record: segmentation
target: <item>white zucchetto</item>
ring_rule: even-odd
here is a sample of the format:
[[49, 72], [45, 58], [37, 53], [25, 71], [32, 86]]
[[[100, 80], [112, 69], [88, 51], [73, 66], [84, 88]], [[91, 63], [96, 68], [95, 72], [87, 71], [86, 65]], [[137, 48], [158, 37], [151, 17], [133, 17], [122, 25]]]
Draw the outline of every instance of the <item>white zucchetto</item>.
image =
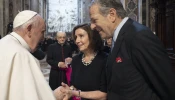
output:
[[37, 13], [33, 11], [28, 10], [24, 10], [24, 11], [19, 12], [16, 16], [13, 22], [13, 28], [15, 28], [22, 25], [28, 21], [36, 15], [37, 15]]

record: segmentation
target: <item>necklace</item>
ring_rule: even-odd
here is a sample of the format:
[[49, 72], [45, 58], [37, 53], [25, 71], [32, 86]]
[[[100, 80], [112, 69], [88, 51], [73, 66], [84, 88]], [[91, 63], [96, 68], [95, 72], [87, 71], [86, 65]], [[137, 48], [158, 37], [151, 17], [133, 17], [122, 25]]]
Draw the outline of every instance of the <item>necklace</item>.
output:
[[94, 56], [89, 60], [91, 61], [86, 62], [84, 58], [85, 58], [85, 57], [84, 53], [82, 56], [82, 61], [83, 65], [87, 66], [91, 64], [93, 59], [96, 57], [97, 53], [98, 52], [94, 53]]

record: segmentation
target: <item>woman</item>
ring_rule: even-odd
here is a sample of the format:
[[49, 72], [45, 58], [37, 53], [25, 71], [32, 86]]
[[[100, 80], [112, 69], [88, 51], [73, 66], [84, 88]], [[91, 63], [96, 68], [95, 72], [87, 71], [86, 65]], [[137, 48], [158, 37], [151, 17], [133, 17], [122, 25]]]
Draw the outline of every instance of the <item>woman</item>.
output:
[[78, 46], [79, 50], [81, 53], [80, 54], [75, 56], [72, 61], [72, 66], [71, 85], [73, 86], [69, 87], [65, 83], [61, 84], [65, 87], [60, 90], [64, 93], [67, 93], [66, 97], [70, 98], [72, 96], [80, 97], [81, 99], [82, 100], [96, 99], [100, 100], [102, 99], [106, 99], [106, 94], [107, 88], [105, 68], [106, 63], [107, 55], [101, 51], [103, 46], [103, 43], [101, 38], [98, 32], [94, 30], [91, 30], [90, 25], [86, 24], [82, 24], [84, 25], [79, 25], [74, 28], [73, 31], [73, 37], [77, 46]]

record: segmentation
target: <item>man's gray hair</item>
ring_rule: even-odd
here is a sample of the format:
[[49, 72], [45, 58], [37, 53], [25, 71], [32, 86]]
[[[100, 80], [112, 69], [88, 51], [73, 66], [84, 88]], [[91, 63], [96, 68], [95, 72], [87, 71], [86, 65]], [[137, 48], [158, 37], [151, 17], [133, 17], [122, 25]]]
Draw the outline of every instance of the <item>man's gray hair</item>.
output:
[[94, 0], [91, 2], [91, 6], [92, 5], [96, 4], [100, 6], [99, 9], [100, 13], [104, 16], [105, 16], [109, 13], [109, 9], [114, 8], [116, 11], [118, 16], [122, 18], [126, 17], [127, 15], [127, 14], [120, 0]]
[[66, 37], [66, 32], [60, 31], [59, 30], [56, 34], [57, 37], [60, 33], [64, 33]]

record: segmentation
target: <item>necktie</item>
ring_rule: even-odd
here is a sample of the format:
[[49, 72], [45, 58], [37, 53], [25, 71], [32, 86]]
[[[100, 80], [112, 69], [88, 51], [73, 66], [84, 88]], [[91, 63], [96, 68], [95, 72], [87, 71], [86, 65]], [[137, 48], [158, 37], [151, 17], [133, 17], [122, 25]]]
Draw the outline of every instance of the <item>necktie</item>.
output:
[[112, 38], [112, 40], [111, 51], [112, 52], [115, 42]]

